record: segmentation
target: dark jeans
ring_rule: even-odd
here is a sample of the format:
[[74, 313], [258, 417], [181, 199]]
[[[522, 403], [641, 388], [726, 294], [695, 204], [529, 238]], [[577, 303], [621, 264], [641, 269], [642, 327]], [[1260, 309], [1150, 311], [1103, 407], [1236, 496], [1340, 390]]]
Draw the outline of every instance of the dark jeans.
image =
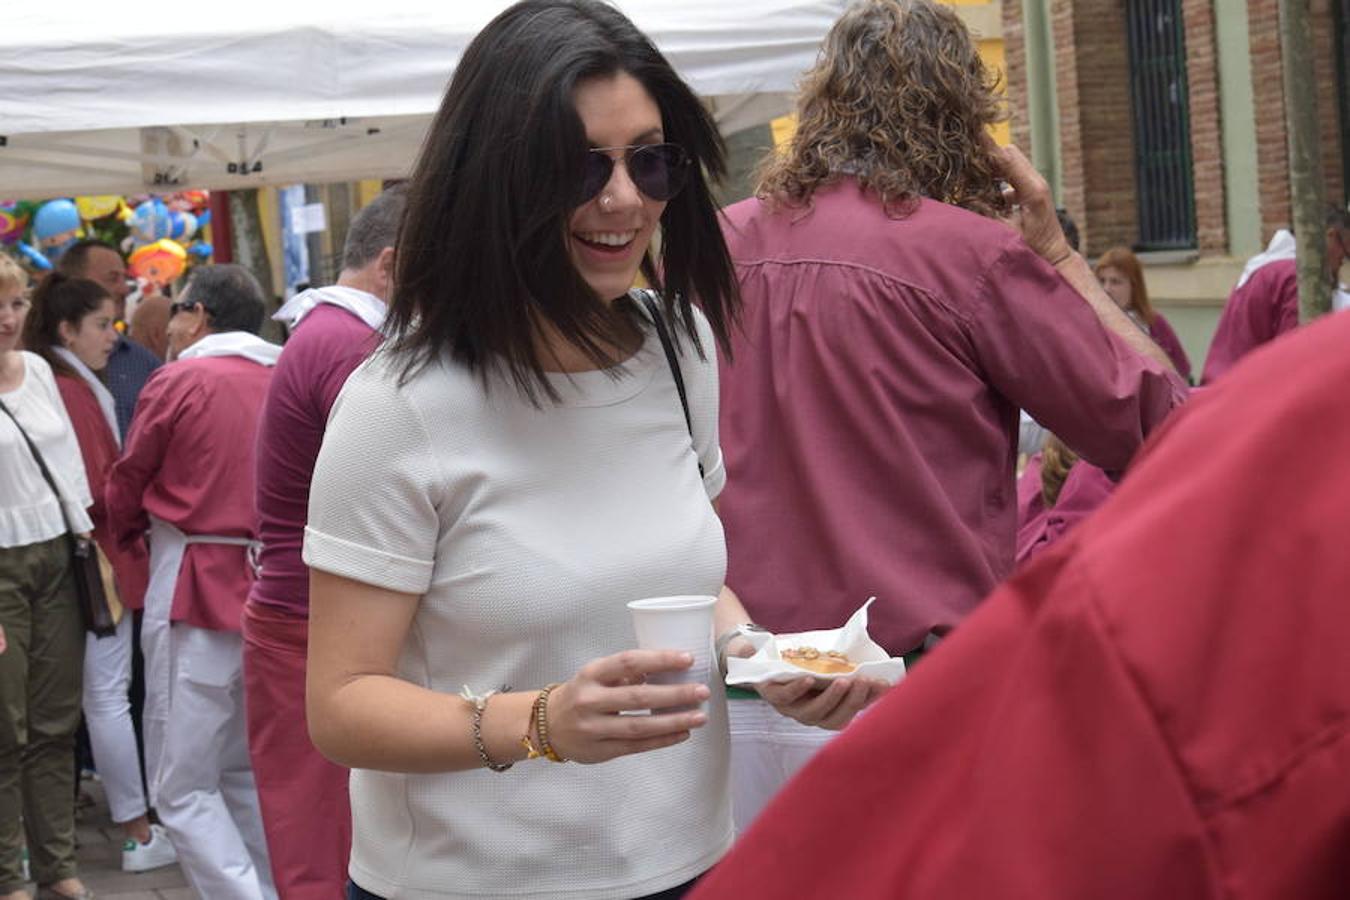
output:
[[[659, 893], [645, 896], [634, 900], [680, 900], [696, 886], [697, 878], [683, 884]], [[353, 882], [348, 882], [347, 900], [385, 900], [379, 896], [364, 890]]]

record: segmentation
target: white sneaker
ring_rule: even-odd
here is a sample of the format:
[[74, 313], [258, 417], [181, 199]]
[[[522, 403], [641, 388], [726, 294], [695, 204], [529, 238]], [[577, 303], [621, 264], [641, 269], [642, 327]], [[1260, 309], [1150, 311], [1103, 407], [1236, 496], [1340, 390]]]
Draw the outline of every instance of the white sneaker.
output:
[[121, 867], [124, 872], [145, 872], [175, 863], [177, 859], [176, 851], [163, 825], [151, 824], [151, 840], [145, 844], [132, 839], [127, 839], [123, 846]]

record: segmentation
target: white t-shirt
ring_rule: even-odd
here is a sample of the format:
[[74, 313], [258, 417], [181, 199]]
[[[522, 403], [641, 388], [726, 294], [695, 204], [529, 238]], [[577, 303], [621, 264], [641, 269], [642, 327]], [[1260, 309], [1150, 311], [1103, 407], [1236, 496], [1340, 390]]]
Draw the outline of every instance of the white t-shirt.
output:
[[[696, 436], [692, 443], [673, 380], [654, 330], [618, 379], [602, 371], [549, 376], [563, 402], [535, 408], [506, 380], [493, 376], [489, 388], [457, 362], [437, 362], [399, 386], [397, 361], [378, 354], [353, 374], [334, 406], [313, 481], [303, 557], [309, 566], [384, 588], [423, 595], [398, 665], [401, 678], [450, 695], [467, 685], [477, 694], [506, 685], [523, 691], [570, 678], [587, 661], [637, 646], [625, 602], [643, 597], [719, 593], [725, 574], [724, 534], [710, 503], [726, 480], [717, 437], [717, 369], [712, 335], [701, 314], [697, 319], [708, 360], [700, 360], [686, 338], [681, 360]], [[351, 781], [354, 835], [350, 874], [364, 889], [389, 898], [633, 898], [682, 884], [712, 867], [733, 839], [728, 796], [728, 735], [723, 691], [713, 689], [708, 723], [682, 745], [592, 766], [531, 761], [500, 774], [484, 770], [415, 776], [354, 770]]]
[[[65, 501], [66, 512], [76, 533], [90, 532], [93, 526], [86, 509], [93, 503], [78, 442], [48, 362], [35, 354], [23, 350], [24, 379], [17, 389], [0, 394], [0, 400], [12, 412], [42, 455]], [[55, 538], [67, 532], [62, 510], [19, 430], [9, 416], [0, 411], [0, 499], [0, 547], [20, 547]]]

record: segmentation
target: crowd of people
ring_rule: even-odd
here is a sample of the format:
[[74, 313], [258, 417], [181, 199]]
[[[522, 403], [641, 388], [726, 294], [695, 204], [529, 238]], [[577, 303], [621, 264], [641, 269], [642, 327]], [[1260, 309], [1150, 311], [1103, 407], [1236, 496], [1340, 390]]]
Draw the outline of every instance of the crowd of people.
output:
[[[800, 87], [795, 135], [759, 169], [756, 196], [719, 211], [709, 184], [726, 172], [723, 143], [705, 106], [625, 15], [600, 0], [523, 0], [494, 18], [463, 53], [410, 180], [385, 191], [350, 222], [337, 284], [303, 291], [281, 307], [285, 347], [259, 338], [267, 307], [259, 281], [239, 264], [198, 265], [172, 297], [154, 297], [126, 325], [127, 272], [115, 247], [84, 240], [38, 283], [0, 254], [0, 900], [24, 900], [30, 874], [46, 900], [91, 898], [74, 859], [75, 736], [82, 715], [130, 872], [176, 863], [204, 900], [808, 896], [1206, 896], [1239, 882], [1255, 897], [1329, 897], [1346, 888], [1344, 779], [1350, 776], [1350, 617], [1336, 607], [1350, 589], [1331, 525], [1347, 523], [1349, 481], [1323, 472], [1350, 428], [1337, 387], [1349, 373], [1350, 318], [1338, 317], [1237, 366], [1238, 358], [1298, 324], [1291, 238], [1278, 236], [1233, 292], [1192, 404], [1190, 359], [1148, 294], [1139, 258], [1119, 247], [1088, 263], [1027, 158], [987, 137], [1001, 113], [995, 81], [957, 15], [931, 0], [859, 0], [836, 22]], [[870, 636], [913, 670], [898, 687], [858, 675], [724, 688], [727, 658], [754, 653], [753, 630], [787, 633], [837, 627], [870, 595]], [[689, 653], [636, 649], [627, 600], [684, 595], [715, 597], [711, 680], [679, 684]], [[87, 633], [71, 546], [91, 537], [107, 569], [112, 633]], [[1332, 276], [1344, 257], [1350, 222], [1343, 211], [1327, 220]], [[144, 708], [129, 691], [135, 656], [144, 656]], [[1245, 527], [1268, 514], [1275, 535], [1255, 542]], [[1019, 446], [1034, 453], [1020, 484], [1013, 479]]]

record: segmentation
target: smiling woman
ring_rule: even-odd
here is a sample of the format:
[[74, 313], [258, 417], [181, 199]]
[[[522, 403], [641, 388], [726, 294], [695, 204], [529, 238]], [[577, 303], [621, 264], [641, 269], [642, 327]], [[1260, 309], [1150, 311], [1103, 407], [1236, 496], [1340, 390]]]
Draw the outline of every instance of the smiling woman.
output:
[[[352, 769], [352, 897], [677, 898], [731, 844], [726, 706], [720, 678], [671, 684], [693, 657], [674, 650], [638, 650], [626, 602], [650, 596], [718, 596], [713, 615], [720, 634], [749, 620], [735, 595], [724, 587], [726, 548], [714, 505], [726, 478], [717, 437], [716, 343], [725, 343], [739, 300], [705, 175], [723, 171], [722, 142], [702, 105], [648, 40], [614, 6], [594, 0], [530, 0], [506, 10], [475, 39], [460, 62], [417, 165], [399, 238], [388, 343], [350, 377], [332, 412], [313, 476], [304, 558], [311, 569], [307, 704], [310, 733], [321, 752]], [[787, 713], [839, 727], [867, 701], [871, 687], [841, 683]], [[627, 295], [640, 270], [664, 300], [656, 314], [674, 324], [669, 363], [653, 321]]]
[[[499, 367], [530, 400], [558, 399], [546, 371], [612, 367], [630, 354], [640, 337], [626, 304], [613, 304], [629, 290], [640, 270], [663, 297], [680, 330], [701, 350], [691, 304], [695, 297], [719, 341], [724, 341], [737, 298], [732, 266], [717, 226], [715, 205], [703, 174], [719, 178], [725, 171], [723, 143], [708, 112], [651, 43], [614, 9], [598, 3], [532, 2], [515, 5], [484, 30], [467, 49], [429, 133], [413, 178], [389, 323], [397, 346], [414, 366], [446, 350], [475, 372]], [[659, 260], [649, 250], [658, 226], [663, 233]]]

